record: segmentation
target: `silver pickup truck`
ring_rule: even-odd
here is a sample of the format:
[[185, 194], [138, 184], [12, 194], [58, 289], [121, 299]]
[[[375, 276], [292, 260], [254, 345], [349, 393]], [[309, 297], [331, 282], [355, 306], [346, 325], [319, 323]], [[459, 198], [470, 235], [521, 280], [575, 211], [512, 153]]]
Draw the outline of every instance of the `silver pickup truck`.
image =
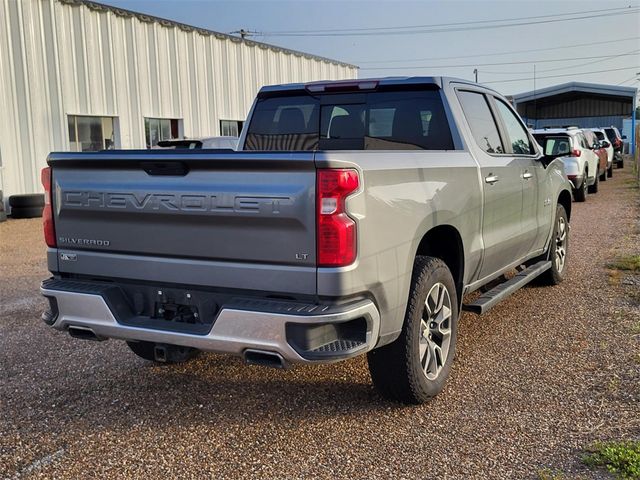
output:
[[[236, 152], [197, 150], [108, 151], [95, 153], [52, 153], [42, 174], [47, 200], [44, 223], [50, 277], [40, 287], [51, 307], [42, 315], [46, 324], [85, 340], [123, 339], [143, 359], [169, 363], [187, 360], [202, 350], [238, 355], [253, 364], [281, 367], [294, 363], [330, 363], [366, 353], [373, 383], [385, 396], [409, 403], [422, 403], [441, 391], [454, 359], [457, 325], [461, 309], [481, 313], [533, 279], [549, 284], [559, 283], [565, 275], [571, 207], [571, 187], [559, 161], [542, 155], [524, 124], [506, 100], [493, 90], [460, 79], [421, 77], [285, 85], [262, 88], [252, 108]], [[483, 287], [482, 291], [465, 303], [465, 296]]]

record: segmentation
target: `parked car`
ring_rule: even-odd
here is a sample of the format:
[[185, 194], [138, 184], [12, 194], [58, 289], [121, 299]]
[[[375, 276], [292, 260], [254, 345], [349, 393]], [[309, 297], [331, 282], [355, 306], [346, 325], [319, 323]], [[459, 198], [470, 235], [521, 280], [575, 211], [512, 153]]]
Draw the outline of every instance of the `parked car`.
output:
[[614, 150], [614, 159], [616, 163], [617, 168], [624, 168], [623, 154], [622, 156], [624, 144], [623, 140], [627, 138], [621, 135], [619, 131], [616, 127], [612, 126], [610, 127], [605, 127], [604, 130], [610, 142], [613, 146]]
[[[599, 179], [598, 175], [599, 159], [593, 150], [589, 147], [588, 142], [582, 130], [573, 128], [549, 128], [533, 130], [533, 136], [542, 147], [545, 155], [551, 155], [559, 157], [563, 163], [566, 175], [573, 185], [573, 191], [575, 202], [585, 202], [588, 192], [597, 193]], [[567, 151], [568, 146], [569, 156], [562, 154]]]
[[606, 150], [602, 145], [598, 138], [595, 134], [591, 129], [583, 129], [583, 132], [587, 140], [589, 147], [596, 155], [598, 159], [598, 179], [601, 181], [606, 181], [607, 179], [608, 156]]
[[[612, 178], [613, 174], [614, 150], [612, 145], [609, 141], [603, 129], [594, 129], [596, 128], [590, 130], [595, 134], [597, 138], [600, 143], [601, 147], [605, 149], [607, 156], [607, 166], [606, 177]], [[601, 180], [605, 180], [605, 178], [601, 178]]]
[[[47, 196], [44, 223], [51, 277], [41, 285], [50, 306], [42, 320], [83, 340], [123, 339], [140, 358], [162, 362], [185, 361], [203, 349], [242, 356], [248, 363], [279, 367], [294, 363], [328, 363], [367, 353], [373, 384], [386, 396], [410, 403], [424, 402], [442, 390], [454, 358], [460, 309], [483, 313], [534, 278], [551, 286], [563, 281], [567, 268], [572, 191], [561, 162], [538, 151], [522, 120], [502, 95], [470, 81], [436, 77], [417, 77], [286, 85], [261, 88], [235, 152], [150, 150], [51, 154], [42, 176]], [[464, 304], [465, 296], [521, 266], [516, 276]]]
[[218, 137], [206, 137], [190, 139], [178, 139], [166, 140], [158, 142], [157, 148], [180, 149], [228, 149], [235, 150], [237, 147], [238, 137], [228, 136], [220, 136]]

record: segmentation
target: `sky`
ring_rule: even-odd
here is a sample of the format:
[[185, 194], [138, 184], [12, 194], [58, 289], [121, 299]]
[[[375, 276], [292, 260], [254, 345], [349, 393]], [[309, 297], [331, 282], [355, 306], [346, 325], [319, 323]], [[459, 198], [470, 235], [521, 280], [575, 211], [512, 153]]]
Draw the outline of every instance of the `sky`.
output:
[[[506, 94], [513, 94], [571, 81], [616, 84], [640, 87], [640, 11], [617, 10], [625, 7], [640, 8], [640, 0], [598, 0], [533, 1], [529, 0], [478, 1], [446, 0], [403, 1], [399, 0], [375, 1], [355, 0], [343, 1], [155, 0], [97, 0], [104, 3], [225, 33], [245, 29], [256, 33], [251, 39], [359, 65], [359, 78], [405, 75], [443, 75], [474, 79], [474, 69], [478, 69], [478, 81]], [[505, 19], [510, 23], [541, 22], [534, 24], [496, 28], [483, 24], [450, 26], [454, 23], [484, 22]], [[446, 32], [424, 31], [430, 26], [448, 24]], [[590, 17], [577, 20], [568, 20], [572, 16]]]

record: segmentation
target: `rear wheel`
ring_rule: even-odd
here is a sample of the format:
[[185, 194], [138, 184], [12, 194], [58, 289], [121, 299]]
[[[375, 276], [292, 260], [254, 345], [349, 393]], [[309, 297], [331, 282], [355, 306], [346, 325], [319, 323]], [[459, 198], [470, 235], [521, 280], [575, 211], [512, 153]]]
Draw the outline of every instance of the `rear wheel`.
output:
[[540, 283], [547, 285], [556, 285], [562, 282], [565, 276], [567, 258], [569, 243], [569, 224], [565, 208], [559, 203], [556, 210], [556, 215], [553, 235], [550, 244], [547, 259], [551, 261], [552, 265], [550, 269], [544, 272], [539, 278]]
[[388, 398], [406, 403], [419, 404], [429, 400], [441, 391], [449, 374], [455, 353], [458, 313], [458, 301], [454, 281], [449, 269], [443, 261], [434, 257], [418, 256], [415, 260], [408, 305], [401, 334], [394, 342], [369, 352], [367, 361], [374, 385], [379, 392]]
[[611, 178], [613, 175], [613, 161], [611, 165], [607, 170], [607, 177]]
[[600, 181], [607, 181], [607, 172], [606, 169], [600, 176], [600, 178], [599, 176]]
[[197, 356], [200, 351], [194, 348], [173, 345], [142, 341], [126, 341], [129, 348], [138, 356], [146, 360], [153, 361], [159, 363], [180, 363], [185, 362]]
[[588, 187], [588, 191], [590, 194], [594, 194], [598, 192], [599, 188], [599, 176], [596, 174], [594, 183], [590, 186]]
[[586, 200], [587, 192], [587, 171], [583, 172], [583, 179], [582, 183], [578, 189], [574, 190], [574, 198], [576, 202], [583, 202]]
[[624, 166], [624, 162], [621, 158], [617, 163], [617, 168], [622, 169]]

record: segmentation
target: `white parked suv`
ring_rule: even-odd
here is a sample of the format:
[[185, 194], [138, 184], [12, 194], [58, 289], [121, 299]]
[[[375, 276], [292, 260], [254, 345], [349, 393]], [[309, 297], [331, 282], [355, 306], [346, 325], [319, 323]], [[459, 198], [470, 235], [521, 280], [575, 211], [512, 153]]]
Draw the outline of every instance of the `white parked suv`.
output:
[[590, 129], [596, 136], [600, 142], [603, 148], [605, 148], [607, 155], [607, 169], [606, 176], [610, 178], [613, 174], [614, 148], [610, 141], [608, 139], [606, 133], [603, 129], [598, 128]]
[[591, 193], [596, 193], [598, 189], [598, 179], [599, 158], [590, 146], [582, 130], [577, 128], [546, 128], [533, 130], [533, 134], [538, 143], [542, 146], [545, 155], [560, 155], [566, 152], [566, 156], [562, 157], [566, 175], [572, 183], [574, 188], [573, 192], [575, 201], [582, 202], [586, 200], [587, 191]]

